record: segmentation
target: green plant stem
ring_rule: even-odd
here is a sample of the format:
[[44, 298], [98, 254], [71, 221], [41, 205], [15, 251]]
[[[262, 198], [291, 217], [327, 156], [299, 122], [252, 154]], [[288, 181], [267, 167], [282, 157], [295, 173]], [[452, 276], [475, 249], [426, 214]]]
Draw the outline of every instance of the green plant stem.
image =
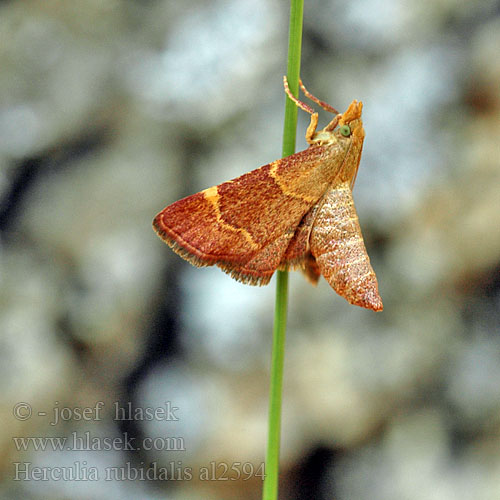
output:
[[[298, 96], [299, 87], [302, 33], [303, 11], [303, 0], [291, 0], [288, 53], [287, 72], [287, 77], [290, 90], [296, 96]], [[296, 132], [298, 107], [286, 96], [283, 140], [283, 157], [291, 155], [295, 152]]]
[[285, 351], [286, 323], [288, 291], [288, 272], [283, 272], [279, 271], [277, 277], [276, 300], [274, 321], [270, 388], [269, 405], [268, 438], [265, 471], [265, 477], [263, 491], [263, 500], [277, 500], [278, 490], [280, 444], [281, 422], [282, 388], [284, 357]]
[[[288, 271], [278, 271], [277, 278], [276, 299], [274, 320], [269, 405], [268, 436], [265, 471], [266, 475], [263, 488], [263, 500], [277, 500], [278, 492], [281, 422], [282, 388], [285, 346], [288, 293]], [[290, 90], [294, 95], [298, 95], [301, 53], [303, 6], [303, 0], [291, 0], [288, 53], [287, 76]], [[297, 107], [287, 96], [286, 100], [283, 141], [283, 157], [291, 155], [295, 152], [295, 148], [297, 117]]]

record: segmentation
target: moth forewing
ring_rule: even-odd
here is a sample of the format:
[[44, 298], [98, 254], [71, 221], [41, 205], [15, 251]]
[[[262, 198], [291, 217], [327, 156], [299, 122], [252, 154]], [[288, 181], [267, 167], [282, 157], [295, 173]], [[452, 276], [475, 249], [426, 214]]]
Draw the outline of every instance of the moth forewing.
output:
[[[323, 195], [329, 184], [325, 169], [318, 168], [324, 164], [321, 148], [311, 148], [264, 166], [230, 181], [185, 198], [168, 206], [155, 217], [153, 226], [162, 239], [179, 255], [197, 266], [216, 265], [239, 281], [254, 285], [266, 284], [279, 265], [291, 239], [305, 214], [314, 206]], [[315, 172], [312, 179], [308, 172]]]
[[315, 259], [321, 273], [336, 292], [352, 304], [379, 311], [383, 309], [382, 302], [379, 295], [377, 280], [366, 251], [349, 183], [345, 182], [330, 189], [326, 194], [313, 224], [310, 237], [311, 252]]

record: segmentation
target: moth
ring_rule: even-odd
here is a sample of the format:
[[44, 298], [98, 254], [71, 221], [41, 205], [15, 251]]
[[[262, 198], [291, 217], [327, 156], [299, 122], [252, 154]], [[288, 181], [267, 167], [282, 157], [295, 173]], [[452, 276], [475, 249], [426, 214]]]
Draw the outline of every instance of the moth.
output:
[[284, 76], [284, 89], [289, 98], [301, 109], [311, 115], [305, 136], [309, 146], [305, 150], [275, 161], [227, 182], [209, 188], [180, 200], [166, 207], [154, 217], [153, 226], [158, 235], [178, 254], [196, 267], [216, 265], [236, 280], [251, 285], [266, 285], [276, 270], [301, 269], [312, 284], [316, 284], [321, 274], [336, 292], [352, 304], [378, 311], [383, 309], [376, 277], [367, 254], [352, 196], [352, 192], [359, 166], [365, 134], [361, 117], [362, 103], [354, 100], [343, 114], [310, 93], [300, 80], [300, 86], [305, 96], [335, 117], [324, 128], [318, 131], [318, 113], [293, 95]]

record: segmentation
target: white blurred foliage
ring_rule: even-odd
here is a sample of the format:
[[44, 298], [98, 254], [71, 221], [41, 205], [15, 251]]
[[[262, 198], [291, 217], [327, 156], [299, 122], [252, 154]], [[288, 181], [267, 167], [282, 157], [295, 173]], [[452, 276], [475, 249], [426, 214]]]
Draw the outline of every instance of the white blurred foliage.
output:
[[270, 337], [264, 332], [271, 327], [270, 317], [274, 300], [274, 287], [272, 282], [268, 287], [252, 287], [241, 284], [230, 279], [218, 269], [202, 270], [187, 268], [185, 272], [185, 294], [191, 299], [182, 313], [182, 341], [190, 353], [196, 358], [205, 359], [224, 369], [240, 371], [259, 363], [263, 351], [267, 352], [270, 344], [265, 340]]
[[[132, 55], [130, 65], [126, 74], [129, 88], [143, 100], [153, 114], [166, 117], [170, 120], [176, 117], [199, 123], [218, 123], [234, 111], [234, 106], [246, 104], [257, 74], [265, 74], [273, 64], [278, 62], [278, 54], [268, 49], [269, 45], [274, 46], [281, 27], [280, 11], [275, 3], [267, 0], [258, 0], [251, 2], [244, 0], [218, 1], [188, 6], [181, 17], [169, 30], [163, 49], [158, 52], [138, 52]], [[231, 94], [231, 108], [226, 104]]]

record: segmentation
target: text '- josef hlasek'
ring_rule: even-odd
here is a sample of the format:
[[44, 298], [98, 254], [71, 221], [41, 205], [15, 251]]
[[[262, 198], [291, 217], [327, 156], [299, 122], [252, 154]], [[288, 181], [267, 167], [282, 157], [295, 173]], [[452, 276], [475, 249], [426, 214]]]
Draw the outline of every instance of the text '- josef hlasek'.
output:
[[108, 417], [112, 414], [112, 418], [117, 421], [179, 421], [179, 417], [177, 414], [179, 407], [173, 405], [170, 401], [166, 401], [162, 406], [154, 407], [146, 407], [136, 406], [129, 402], [124, 403], [114, 402], [111, 406], [111, 411], [106, 411], [105, 402], [99, 400], [94, 406], [82, 407], [74, 407], [60, 406], [58, 401], [56, 401], [53, 408], [49, 411], [35, 411], [31, 404], [24, 402], [19, 402], [14, 405], [13, 410], [13, 414], [16, 419], [21, 421], [28, 420], [34, 416], [43, 417], [50, 417], [50, 426], [55, 426], [62, 422], [75, 421], [102, 421], [105, 410]]

